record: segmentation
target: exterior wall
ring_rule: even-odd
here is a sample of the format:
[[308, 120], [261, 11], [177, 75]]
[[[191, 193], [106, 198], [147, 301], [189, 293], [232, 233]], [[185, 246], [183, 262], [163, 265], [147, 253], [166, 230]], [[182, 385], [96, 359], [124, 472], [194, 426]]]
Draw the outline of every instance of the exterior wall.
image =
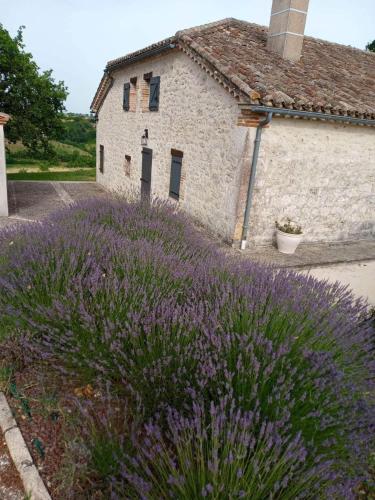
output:
[[[145, 128], [150, 132], [147, 147], [153, 149], [152, 179], [151, 184], [153, 196], [168, 199], [172, 148], [183, 151], [181, 195], [179, 202], [182, 208], [225, 239], [232, 239], [236, 220], [237, 202], [242, 160], [247, 129], [236, 125], [239, 112], [236, 100], [186, 55], [178, 51], [134, 64], [115, 73], [113, 85], [100, 109], [97, 127], [97, 176], [98, 182], [111, 190], [120, 191], [133, 191], [139, 195], [142, 155], [141, 137]], [[149, 72], [161, 77], [159, 112], [147, 112], [143, 75]], [[137, 76], [137, 103], [135, 113], [122, 110], [123, 84]], [[99, 173], [99, 147], [104, 144], [105, 156], [104, 174]], [[125, 155], [131, 155], [131, 165], [125, 163]]]
[[[304, 241], [331, 241], [375, 238], [375, 132], [374, 128], [311, 121], [275, 118], [269, 127], [263, 133], [251, 214], [250, 218], [249, 241], [258, 244], [265, 244], [271, 242], [274, 234], [274, 221], [287, 217], [300, 223], [304, 231]], [[238, 213], [237, 228], [242, 222], [246, 194], [241, 196], [248, 181], [248, 166], [244, 163]]]
[[[149, 59], [120, 70], [114, 74], [114, 82], [100, 110], [97, 128], [97, 149], [102, 144], [105, 149], [104, 174], [99, 173], [99, 153], [97, 169], [97, 181], [111, 190], [139, 195], [142, 157], [141, 137], [145, 128], [149, 130], [148, 148], [153, 149], [152, 182], [152, 195], [168, 199], [172, 148], [183, 151], [180, 198], [181, 207], [220, 236], [229, 240], [240, 240], [251, 164], [256, 123], [249, 118], [238, 119], [240, 113], [235, 99], [185, 54], [174, 51], [165, 55]], [[263, 131], [248, 237], [249, 243], [268, 244], [274, 237], [274, 221], [289, 217], [303, 225], [304, 241], [331, 241], [375, 238], [375, 129], [312, 121], [274, 118], [270, 126]], [[150, 72], [161, 77], [159, 112], [147, 111], [148, 97], [143, 75]], [[122, 110], [123, 84], [136, 76], [137, 80], [136, 92], [132, 89], [129, 113]], [[125, 155], [131, 155], [131, 163], [125, 161]]]
[[0, 216], [8, 216], [8, 208], [7, 189], [6, 166], [5, 150], [3, 125], [4, 124], [0, 123]]

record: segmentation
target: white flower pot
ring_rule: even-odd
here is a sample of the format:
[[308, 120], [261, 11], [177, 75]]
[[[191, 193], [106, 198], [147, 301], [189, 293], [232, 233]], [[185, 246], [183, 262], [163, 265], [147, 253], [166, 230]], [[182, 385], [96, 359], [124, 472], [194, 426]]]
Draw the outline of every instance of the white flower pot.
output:
[[296, 234], [286, 233], [277, 229], [276, 232], [276, 237], [278, 249], [281, 253], [289, 254], [293, 254], [303, 238], [303, 234]]

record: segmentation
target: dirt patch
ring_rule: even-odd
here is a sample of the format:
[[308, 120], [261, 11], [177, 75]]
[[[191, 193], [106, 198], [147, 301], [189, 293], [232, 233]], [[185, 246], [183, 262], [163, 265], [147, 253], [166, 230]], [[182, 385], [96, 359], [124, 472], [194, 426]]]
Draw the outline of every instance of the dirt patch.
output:
[[1, 500], [24, 500], [25, 496], [23, 486], [21, 480], [13, 462], [9, 454], [4, 437], [1, 434], [0, 439], [0, 496]]
[[[86, 491], [89, 487], [86, 481], [87, 459], [86, 449], [81, 441], [83, 423], [78, 414], [76, 401], [81, 399], [92, 398], [93, 390], [90, 385], [85, 385], [60, 373], [44, 363], [30, 365], [24, 366], [14, 373], [7, 391], [7, 399], [27, 445], [34, 462], [51, 496], [55, 500], [81, 499], [92, 498], [87, 496]], [[0, 489], [0, 500], [4, 499]], [[94, 498], [105, 498], [98, 496]]]

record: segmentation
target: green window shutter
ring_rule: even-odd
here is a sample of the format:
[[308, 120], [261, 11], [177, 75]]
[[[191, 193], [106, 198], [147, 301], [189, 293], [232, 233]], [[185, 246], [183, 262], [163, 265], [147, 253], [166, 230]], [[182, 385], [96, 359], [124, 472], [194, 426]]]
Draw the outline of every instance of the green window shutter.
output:
[[125, 111], [129, 111], [130, 107], [130, 83], [126, 83], [124, 84], [123, 93], [123, 108]]
[[150, 90], [149, 109], [151, 111], [158, 111], [159, 107], [160, 84], [160, 76], [156, 76], [158, 77], [152, 77], [150, 80]]
[[172, 156], [171, 168], [170, 179], [170, 184], [169, 195], [173, 198], [178, 200], [180, 196], [181, 171], [182, 165], [182, 156]]
[[104, 146], [102, 145], [100, 145], [99, 166], [99, 170], [103, 175], [104, 171]]

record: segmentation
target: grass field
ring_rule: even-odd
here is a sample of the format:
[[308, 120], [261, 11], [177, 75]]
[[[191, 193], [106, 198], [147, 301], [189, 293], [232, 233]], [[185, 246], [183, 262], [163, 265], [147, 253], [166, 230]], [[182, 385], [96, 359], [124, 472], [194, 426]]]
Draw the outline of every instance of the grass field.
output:
[[59, 172], [54, 171], [52, 172], [27, 172], [11, 173], [7, 175], [8, 180], [15, 180], [50, 181], [96, 181], [96, 170], [92, 168], [88, 169], [75, 169], [67, 170]]
[[57, 181], [61, 180], [72, 181], [95, 181], [96, 176], [95, 161], [95, 130], [93, 124], [85, 118], [78, 116], [69, 116], [64, 121], [65, 131], [60, 140], [50, 142], [51, 152], [47, 153], [40, 151], [33, 152], [26, 149], [22, 142], [12, 143], [6, 143], [6, 150], [7, 172], [9, 180], [40, 180]]

